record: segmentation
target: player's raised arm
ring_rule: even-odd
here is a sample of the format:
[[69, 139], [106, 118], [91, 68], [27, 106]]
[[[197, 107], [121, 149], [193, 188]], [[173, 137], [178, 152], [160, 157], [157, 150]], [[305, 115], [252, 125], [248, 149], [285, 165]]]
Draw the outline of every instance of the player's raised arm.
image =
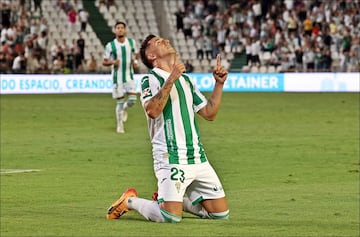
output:
[[155, 96], [145, 103], [144, 107], [146, 112], [148, 116], [152, 118], [156, 118], [163, 110], [165, 106], [169, 96], [172, 87], [176, 80], [178, 80], [183, 72], [185, 72], [185, 65], [182, 63], [178, 62], [178, 60], [175, 60], [170, 74], [168, 80], [166, 80], [162, 87]]
[[221, 65], [221, 58], [220, 54], [218, 54], [216, 59], [217, 61], [216, 65], [213, 71], [213, 75], [216, 81], [216, 83], [224, 84], [225, 80], [227, 79], [227, 75], [228, 73], [226, 69]]
[[222, 92], [223, 86], [227, 78], [228, 73], [226, 69], [221, 65], [221, 58], [219, 53], [217, 56], [217, 62], [215, 68], [214, 66], [213, 75], [215, 80], [215, 84], [214, 89], [210, 97], [207, 102], [207, 105], [198, 112], [203, 118], [210, 121], [214, 120], [218, 112], [220, 105], [222, 97]]

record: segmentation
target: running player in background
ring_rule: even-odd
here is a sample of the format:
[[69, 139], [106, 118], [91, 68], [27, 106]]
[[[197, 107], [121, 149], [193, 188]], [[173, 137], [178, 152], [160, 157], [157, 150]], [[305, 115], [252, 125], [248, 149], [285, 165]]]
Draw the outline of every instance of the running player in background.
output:
[[[112, 96], [116, 101], [116, 110], [115, 110], [117, 122], [117, 127], [116, 132], [121, 134], [125, 132], [123, 123], [127, 121], [127, 108], [133, 106], [136, 102], [137, 99], [136, 94], [136, 86], [134, 80], [133, 81], [134, 68], [138, 66], [138, 60], [139, 56], [135, 40], [126, 37], [126, 23], [119, 21], [115, 23], [114, 29], [115, 39], [106, 44], [102, 64], [105, 66], [112, 66], [112, 71], [113, 87]], [[127, 99], [124, 97], [127, 93]]]
[[150, 73], [142, 78], [141, 85], [141, 101], [147, 116], [149, 131], [153, 149], [154, 169], [158, 182], [158, 191], [157, 202], [139, 198], [135, 189], [127, 189], [120, 198], [112, 204], [108, 211], [107, 218], [112, 219], [117, 219], [133, 208], [149, 220], [157, 222], [167, 222], [176, 223], [181, 221], [183, 210], [203, 218], [216, 219], [228, 219], [229, 213], [226, 197], [221, 183], [216, 173], [210, 164], [202, 145], [198, 128], [195, 119], [195, 112], [208, 121], [215, 120], [221, 102], [223, 86], [229, 72], [221, 65], [220, 55], [217, 56], [217, 63], [213, 71], [215, 82], [214, 90], [208, 100], [198, 89], [195, 82], [185, 73], [185, 65], [180, 61], [177, 53], [167, 40], [150, 34], [141, 44], [140, 55], [143, 62], [150, 69]]

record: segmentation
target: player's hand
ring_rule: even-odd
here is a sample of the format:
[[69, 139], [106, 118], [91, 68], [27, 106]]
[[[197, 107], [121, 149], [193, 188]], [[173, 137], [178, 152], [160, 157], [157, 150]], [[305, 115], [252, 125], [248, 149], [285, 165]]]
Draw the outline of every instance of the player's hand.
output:
[[113, 60], [113, 65], [118, 66], [120, 62], [120, 60], [116, 59], [118, 60]]
[[138, 60], [134, 60], [133, 63], [133, 68], [137, 68], [138, 66]]
[[218, 54], [216, 59], [217, 61], [216, 66], [215, 66], [213, 71], [213, 75], [216, 81], [217, 82], [221, 84], [225, 84], [224, 83], [227, 78], [228, 72], [221, 64], [221, 59], [220, 54]]
[[174, 62], [172, 70], [170, 74], [169, 78], [175, 81], [178, 80], [182, 73], [184, 73], [186, 70], [185, 65], [177, 60], [179, 59], [177, 57], [176, 60]]

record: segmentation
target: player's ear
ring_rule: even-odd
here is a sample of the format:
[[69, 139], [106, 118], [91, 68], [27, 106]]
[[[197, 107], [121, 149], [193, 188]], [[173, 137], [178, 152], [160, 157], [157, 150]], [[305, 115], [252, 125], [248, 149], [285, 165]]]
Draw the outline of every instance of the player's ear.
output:
[[151, 53], [147, 53], [147, 58], [152, 61], [153, 60], [157, 59], [156, 58], [156, 56], [155, 55]]

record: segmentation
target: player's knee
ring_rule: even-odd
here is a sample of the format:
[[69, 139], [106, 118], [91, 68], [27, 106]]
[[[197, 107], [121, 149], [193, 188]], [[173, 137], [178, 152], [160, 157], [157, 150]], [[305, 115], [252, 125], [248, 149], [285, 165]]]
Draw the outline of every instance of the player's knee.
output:
[[135, 104], [136, 100], [130, 100], [130, 98], [127, 102], [128, 107], [131, 107]]
[[180, 216], [178, 216], [161, 208], [160, 209], [161, 213], [165, 221], [165, 222], [172, 223], [180, 223], [182, 219], [182, 217]]
[[116, 101], [117, 104], [124, 104], [125, 100], [125, 98], [118, 98]]
[[127, 102], [128, 107], [132, 107], [136, 102], [137, 98], [136, 99], [136, 95], [130, 95]]
[[208, 213], [209, 218], [212, 219], [221, 220], [225, 220], [229, 219], [229, 210], [225, 210], [227, 211], [216, 213]]

